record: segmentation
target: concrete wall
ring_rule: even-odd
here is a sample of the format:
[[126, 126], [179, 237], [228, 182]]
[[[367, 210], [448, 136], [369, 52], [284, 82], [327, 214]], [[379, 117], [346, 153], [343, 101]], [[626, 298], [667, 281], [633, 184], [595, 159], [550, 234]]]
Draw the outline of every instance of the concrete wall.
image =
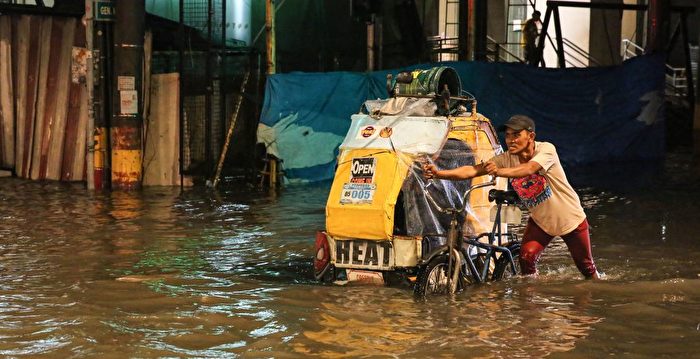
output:
[[[590, 18], [590, 40], [589, 52], [591, 57], [597, 60], [601, 66], [613, 65], [621, 63], [620, 49], [621, 33], [621, 27], [623, 15], [623, 11], [613, 10], [591, 9]], [[605, 3], [622, 4], [623, 0], [593, 0], [592, 3]]]
[[500, 1], [490, 1], [488, 5], [488, 11], [489, 15], [488, 19], [487, 30], [488, 35], [493, 38], [496, 42], [501, 43], [506, 42], [507, 14], [506, 8], [507, 0], [502, 0]]

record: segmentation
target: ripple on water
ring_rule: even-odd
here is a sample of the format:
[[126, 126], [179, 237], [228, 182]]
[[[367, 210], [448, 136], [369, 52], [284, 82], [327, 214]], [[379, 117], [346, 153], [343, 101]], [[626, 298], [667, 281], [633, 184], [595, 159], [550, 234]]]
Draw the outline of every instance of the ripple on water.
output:
[[[556, 239], [540, 259], [540, 277], [514, 278], [504, 282], [473, 286], [454, 296], [415, 300], [409, 288], [318, 285], [311, 280], [314, 232], [325, 225], [324, 210], [328, 185], [290, 187], [275, 193], [225, 188], [219, 191], [145, 189], [135, 194], [93, 194], [80, 187], [37, 183], [12, 179], [0, 179], [0, 351], [3, 356], [111, 357], [370, 357], [384, 354], [402, 357], [524, 357], [598, 357], [618, 355], [691, 357], [700, 351], [700, 303], [700, 246], [695, 234], [700, 232], [698, 190], [655, 187], [653, 191], [628, 188], [584, 187], [580, 192], [590, 223], [594, 257], [608, 280], [582, 281], [562, 241]], [[691, 181], [671, 181], [675, 185]]]

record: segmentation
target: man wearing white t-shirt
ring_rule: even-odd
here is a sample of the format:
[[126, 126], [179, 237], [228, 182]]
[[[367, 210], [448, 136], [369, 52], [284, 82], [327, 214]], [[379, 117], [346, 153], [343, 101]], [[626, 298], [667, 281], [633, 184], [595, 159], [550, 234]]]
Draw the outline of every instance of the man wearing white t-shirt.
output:
[[487, 162], [473, 166], [464, 166], [447, 170], [439, 170], [432, 164], [424, 165], [425, 178], [439, 178], [459, 180], [487, 174], [509, 178], [511, 185], [530, 212], [530, 217], [524, 233], [520, 254], [521, 269], [523, 274], [537, 274], [536, 264], [541, 254], [554, 237], [559, 236], [564, 240], [579, 271], [587, 278], [599, 278], [591, 253], [588, 222], [580, 203], [579, 197], [568, 182], [554, 147], [551, 143], [535, 141], [535, 125], [532, 119], [523, 115], [513, 115], [499, 130], [504, 130], [508, 151], [491, 159]]

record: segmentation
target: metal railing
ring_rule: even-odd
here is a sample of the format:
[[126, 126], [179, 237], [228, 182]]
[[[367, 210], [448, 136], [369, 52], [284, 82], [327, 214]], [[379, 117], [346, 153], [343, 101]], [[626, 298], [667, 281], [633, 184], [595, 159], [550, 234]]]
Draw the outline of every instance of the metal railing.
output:
[[[588, 67], [592, 65], [596, 66], [600, 66], [600, 62], [589, 54], [589, 53], [571, 41], [566, 38], [562, 38], [562, 43], [564, 46], [564, 52], [566, 56], [566, 63], [574, 67]], [[576, 63], [570, 61], [569, 59], [573, 59]], [[576, 62], [577, 63], [581, 66], [577, 66]]]
[[[519, 55], [522, 43], [498, 43], [491, 37], [487, 35], [487, 47], [488, 51], [487, 58], [493, 62], [519, 62], [523, 63], [526, 61]], [[562, 37], [562, 42], [564, 46], [565, 61], [569, 67], [587, 67], [591, 65], [596, 66], [600, 66], [600, 62], [583, 49], [568, 39]], [[553, 44], [551, 37], [549, 41]]]
[[[677, 67], [673, 67], [669, 64], [665, 64], [666, 68], [665, 79], [666, 77], [666, 94], [676, 96], [687, 96], [688, 86], [686, 72], [686, 68]], [[644, 49], [629, 39], [623, 39], [621, 42], [621, 54], [623, 61], [642, 54], [644, 53]]]
[[644, 53], [644, 49], [630, 40], [628, 39], [623, 39], [621, 42], [621, 50], [620, 54], [623, 60], [623, 61], [636, 56], [640, 55]]
[[456, 61], [459, 49], [458, 37], [444, 37], [437, 35], [439, 36], [429, 36], [427, 39], [427, 45], [431, 52], [433, 61]]
[[498, 43], [496, 40], [489, 36], [487, 36], [487, 59], [492, 62], [519, 62], [523, 63], [526, 61], [517, 54], [513, 51], [509, 50], [507, 46], [517, 46], [516, 49], [520, 48], [521, 44], [519, 43]]

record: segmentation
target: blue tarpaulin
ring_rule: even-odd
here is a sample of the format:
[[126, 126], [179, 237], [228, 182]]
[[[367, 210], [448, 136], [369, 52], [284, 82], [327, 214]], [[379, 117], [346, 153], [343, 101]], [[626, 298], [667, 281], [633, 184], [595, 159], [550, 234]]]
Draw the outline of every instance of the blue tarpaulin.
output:
[[427, 69], [434, 66], [451, 66], [461, 76], [462, 88], [475, 96], [478, 102], [478, 111], [487, 117], [497, 126], [503, 123], [513, 114], [525, 114], [536, 120], [538, 140], [551, 142], [557, 146], [560, 158], [565, 165], [581, 165], [607, 161], [631, 161], [663, 158], [665, 145], [664, 114], [664, 60], [662, 56], [647, 55], [634, 58], [618, 66], [593, 68], [551, 69], [538, 68], [515, 63], [452, 62], [418, 65], [411, 68], [365, 73], [334, 72], [328, 73], [293, 73], [272, 75], [267, 81], [265, 99], [260, 121], [259, 138], [268, 145], [268, 149], [282, 160], [286, 179], [293, 181], [318, 181], [332, 178], [339, 145], [350, 125], [352, 113], [357, 113], [365, 100], [386, 97], [386, 73], [396, 74], [400, 70]]

